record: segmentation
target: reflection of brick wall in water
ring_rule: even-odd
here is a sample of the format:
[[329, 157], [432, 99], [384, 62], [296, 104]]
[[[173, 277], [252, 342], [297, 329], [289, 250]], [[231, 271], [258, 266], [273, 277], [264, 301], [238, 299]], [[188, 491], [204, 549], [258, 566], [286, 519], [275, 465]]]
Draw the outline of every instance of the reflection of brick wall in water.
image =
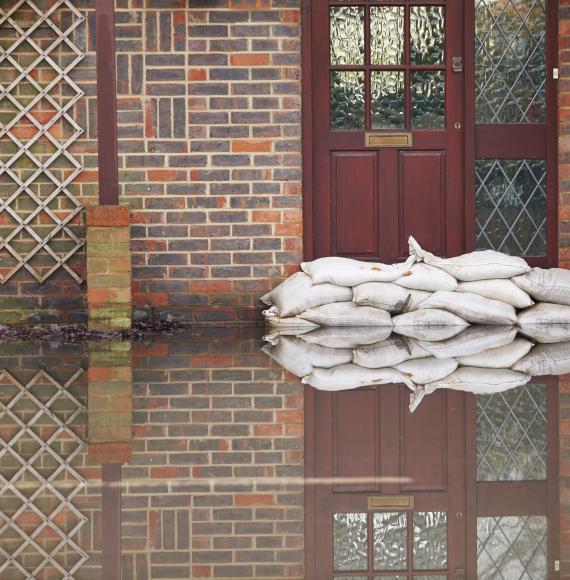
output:
[[[74, 577], [80, 578], [90, 570], [96, 573], [100, 564], [97, 560], [100, 530], [100, 489], [95, 483], [100, 477], [100, 470], [86, 465], [86, 422], [87, 380], [83, 371], [86, 360], [79, 349], [69, 349], [66, 354], [54, 356], [52, 349], [31, 345], [13, 347], [3, 344], [0, 360], [0, 400], [3, 406], [0, 416], [0, 437], [9, 445], [0, 447], [0, 472], [13, 486], [3, 485], [0, 491], [0, 502], [3, 516], [0, 520], [0, 545], [15, 561], [9, 562], [0, 556], [0, 575], [3, 579], [22, 578], [25, 571], [37, 578], [62, 577], [62, 571], [79, 570]], [[30, 506], [23, 505], [23, 497], [30, 499]], [[49, 450], [40, 443], [49, 443]], [[87, 481], [87, 487], [81, 484], [82, 479]]]
[[123, 497], [123, 568], [126, 578], [222, 577], [235, 578], [250, 577], [303, 578], [303, 444], [303, 391], [298, 382], [289, 379], [259, 351], [257, 340], [204, 342], [195, 339], [145, 346], [135, 344], [134, 431], [132, 463], [123, 467], [123, 479], [130, 481]]
[[[82, 319], [84, 307], [84, 288], [77, 282], [84, 278], [84, 253], [80, 246], [84, 238], [82, 206], [93, 202], [97, 194], [96, 175], [92, 170], [82, 171], [96, 165], [95, 123], [92, 113], [94, 106], [94, 59], [91, 35], [81, 17], [89, 15], [90, 2], [82, 2], [82, 13], [75, 13], [66, 0], [21, 2], [6, 0], [2, 2], [3, 21], [0, 27], [0, 45], [3, 50], [0, 83], [7, 91], [0, 99], [0, 161], [5, 165], [0, 171], [0, 200], [10, 202], [0, 209], [0, 277], [9, 279], [0, 289], [0, 317], [2, 322], [74, 320]], [[56, 269], [43, 286], [39, 283], [52, 269]], [[50, 15], [42, 21], [42, 14]]]

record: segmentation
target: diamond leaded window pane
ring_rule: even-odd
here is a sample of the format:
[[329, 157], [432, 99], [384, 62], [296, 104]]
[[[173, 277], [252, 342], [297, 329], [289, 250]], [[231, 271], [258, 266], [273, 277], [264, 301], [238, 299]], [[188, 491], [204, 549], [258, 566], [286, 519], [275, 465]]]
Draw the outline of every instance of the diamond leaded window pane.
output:
[[476, 31], [475, 36], [476, 58], [476, 117], [478, 123], [544, 123], [546, 115], [546, 95], [545, 91], [546, 69], [546, 11], [545, 0], [476, 0]]
[[547, 460], [547, 412], [546, 389], [544, 385], [530, 384], [523, 387], [492, 395], [477, 395], [477, 477], [479, 481], [505, 481], [542, 480], [546, 479]]
[[546, 255], [546, 160], [523, 159], [521, 160], [477, 160], [476, 165], [477, 249], [492, 249], [513, 255], [530, 256]]
[[547, 578], [547, 518], [543, 516], [508, 516], [504, 517], [485, 517], [477, 518], [477, 580], [510, 580], [515, 578], [522, 580], [542, 580]]

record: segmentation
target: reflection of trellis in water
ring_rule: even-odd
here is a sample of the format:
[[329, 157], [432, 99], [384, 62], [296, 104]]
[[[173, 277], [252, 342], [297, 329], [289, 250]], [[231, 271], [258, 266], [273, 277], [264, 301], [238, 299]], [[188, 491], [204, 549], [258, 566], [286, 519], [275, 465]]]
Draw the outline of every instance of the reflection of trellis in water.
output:
[[[68, 75], [85, 56], [70, 38], [73, 33], [86, 19], [69, 0], [57, 0], [47, 3], [42, 0], [13, 0], [0, 6], [0, 100], [4, 119], [9, 118], [6, 123], [0, 122], [0, 140], [4, 140], [0, 165], [0, 183], [1, 187], [0, 217], [4, 226], [0, 241], [0, 283], [5, 283], [23, 267], [40, 283], [62, 267], [80, 284], [82, 277], [69, 266], [68, 260], [84, 245], [70, 225], [83, 208], [68, 187], [82, 170], [82, 166], [68, 150], [83, 131], [71, 116], [71, 109], [84, 93]], [[8, 145], [12, 145], [7, 158], [5, 153]], [[58, 90], [59, 98], [52, 96]]]
[[42, 369], [30, 381], [22, 383], [7, 371], [0, 372], [0, 505], [0, 576], [17, 573], [14, 577], [35, 578], [49, 569], [62, 578], [72, 578], [88, 557], [76, 542], [77, 535], [88, 519], [73, 505], [72, 500], [85, 487], [85, 480], [70, 464], [86, 445], [70, 426], [86, 408], [69, 390], [84, 372], [80, 368], [66, 382], [59, 382]]

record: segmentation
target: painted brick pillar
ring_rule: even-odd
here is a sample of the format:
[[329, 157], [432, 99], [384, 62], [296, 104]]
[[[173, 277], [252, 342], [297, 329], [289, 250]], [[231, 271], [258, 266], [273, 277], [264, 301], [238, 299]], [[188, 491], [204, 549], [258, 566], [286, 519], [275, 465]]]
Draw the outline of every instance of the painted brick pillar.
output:
[[130, 461], [132, 440], [132, 367], [131, 346], [130, 342], [109, 342], [104, 344], [97, 343], [90, 345], [89, 354], [88, 382], [88, 454], [91, 460], [97, 463], [124, 463]]
[[110, 206], [93, 206], [87, 208], [87, 232], [86, 237], [88, 322], [90, 330], [110, 331], [130, 329], [131, 323], [131, 264], [130, 241], [130, 212], [128, 206]]

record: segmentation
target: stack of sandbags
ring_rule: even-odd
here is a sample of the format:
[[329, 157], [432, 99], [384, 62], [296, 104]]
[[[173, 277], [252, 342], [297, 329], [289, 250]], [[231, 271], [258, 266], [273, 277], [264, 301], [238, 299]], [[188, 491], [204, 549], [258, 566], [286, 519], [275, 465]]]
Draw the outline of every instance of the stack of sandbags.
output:
[[[467, 254], [454, 258], [443, 259], [423, 250], [414, 239], [410, 237], [410, 257], [404, 263], [391, 265], [365, 262], [339, 257], [322, 258], [301, 264], [302, 272], [296, 273], [263, 297], [262, 301], [270, 307], [263, 312], [268, 325], [285, 331], [291, 329], [338, 326], [350, 326], [393, 327], [402, 334], [421, 338], [424, 332], [433, 333], [433, 328], [462, 328], [470, 324], [513, 325], [517, 323], [517, 311], [534, 305], [530, 295], [524, 288], [543, 290], [544, 283], [531, 277], [533, 271], [523, 259], [488, 250]], [[442, 331], [442, 337], [449, 337], [449, 331]], [[568, 304], [570, 304], [570, 279], [568, 289]], [[570, 322], [570, 307], [567, 317]], [[557, 290], [556, 295], [564, 294]]]

